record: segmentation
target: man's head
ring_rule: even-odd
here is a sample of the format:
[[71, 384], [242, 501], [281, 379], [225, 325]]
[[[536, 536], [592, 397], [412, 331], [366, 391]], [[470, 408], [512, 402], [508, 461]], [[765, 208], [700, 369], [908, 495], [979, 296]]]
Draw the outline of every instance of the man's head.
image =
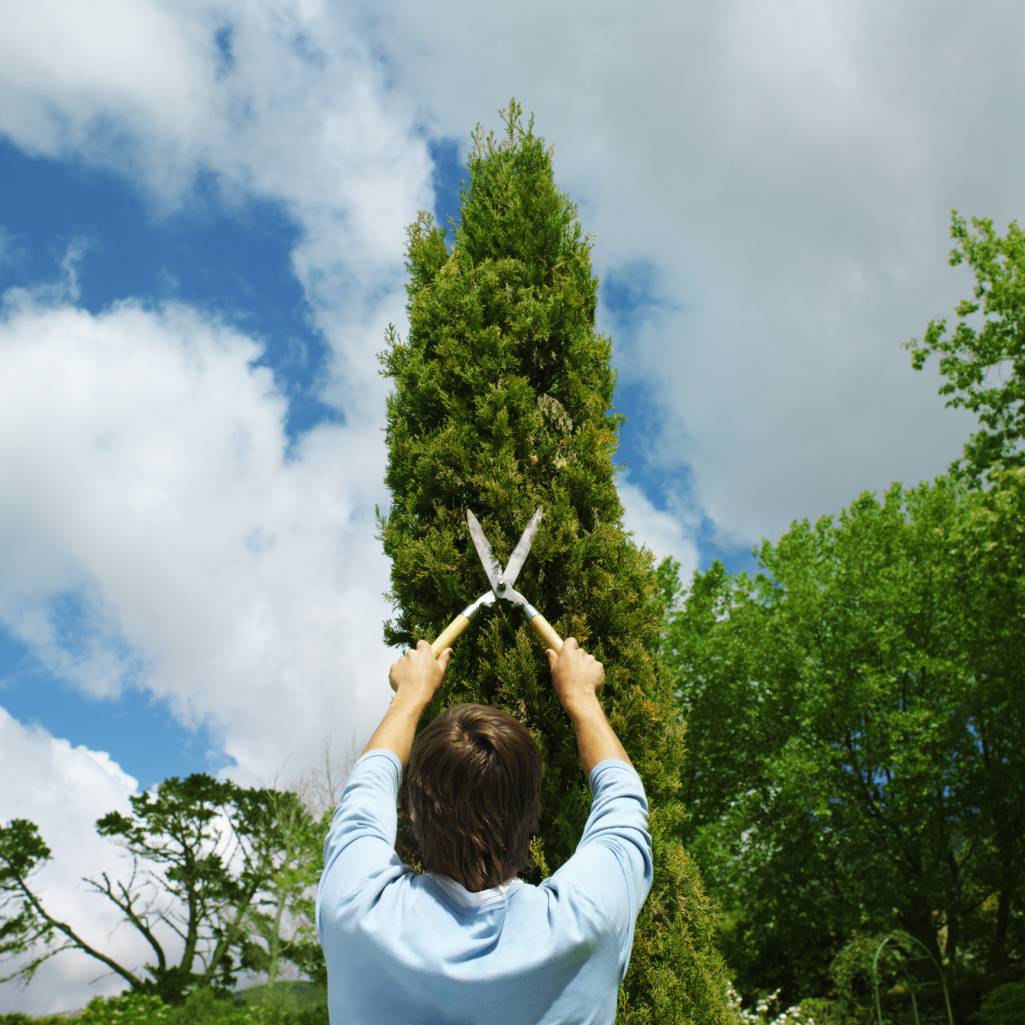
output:
[[538, 824], [542, 759], [537, 745], [525, 727], [507, 713], [481, 705], [465, 704], [454, 706], [433, 721], [415, 740], [407, 772], [407, 791], [425, 869], [451, 876], [473, 892], [499, 885], [530, 864], [529, 844]]

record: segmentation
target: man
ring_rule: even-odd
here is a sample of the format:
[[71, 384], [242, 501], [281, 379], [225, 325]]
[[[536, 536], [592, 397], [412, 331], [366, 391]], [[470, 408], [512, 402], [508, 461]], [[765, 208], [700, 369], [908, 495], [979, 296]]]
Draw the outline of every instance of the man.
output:
[[[568, 638], [560, 655], [547, 651], [555, 690], [575, 730], [581, 760], [594, 799], [576, 854], [538, 887], [521, 882], [516, 873], [529, 867], [529, 840], [538, 820], [541, 756], [527, 730], [509, 715], [483, 706], [458, 705], [437, 718], [413, 744], [417, 721], [441, 683], [452, 649], [435, 660], [424, 640], [391, 667], [392, 704], [351, 773], [325, 844], [325, 869], [318, 894], [317, 922], [328, 970], [331, 1025], [467, 1025], [610, 1023], [615, 1020], [617, 992], [629, 962], [635, 920], [653, 879], [644, 788], [596, 699], [605, 674], [602, 665]], [[410, 808], [426, 871], [421, 875], [402, 864], [395, 852], [397, 792], [407, 763]]]

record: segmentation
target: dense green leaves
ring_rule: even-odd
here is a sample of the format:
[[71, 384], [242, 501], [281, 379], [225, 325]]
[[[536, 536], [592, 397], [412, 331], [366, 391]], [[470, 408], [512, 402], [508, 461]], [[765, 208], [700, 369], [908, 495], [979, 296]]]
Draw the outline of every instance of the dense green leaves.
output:
[[980, 1009], [979, 1019], [980, 1025], [1017, 1025], [1025, 1019], [1025, 979], [1017, 982], [1004, 984], [987, 995]]
[[748, 991], [785, 985], [788, 999], [827, 991], [829, 960], [853, 933], [905, 928], [962, 978], [985, 973], [997, 980], [1025, 966], [1025, 470], [995, 475], [989, 492], [971, 492], [944, 478], [906, 491], [895, 485], [881, 503], [865, 494], [838, 519], [797, 523], [775, 544], [764, 543], [758, 556], [764, 574], [729, 576], [719, 565], [696, 577], [684, 608], [669, 624], [665, 641], [690, 729], [690, 756], [683, 776], [691, 814], [685, 831], [712, 889], [730, 912], [722, 946]]
[[[453, 247], [448, 249], [447, 234], [425, 213], [409, 228], [408, 338], [391, 331], [381, 362], [394, 387], [387, 407], [388, 470], [393, 505], [380, 522], [385, 551], [391, 558], [395, 620], [384, 629], [389, 644], [408, 644], [438, 635], [456, 613], [490, 587], [466, 529], [466, 510], [475, 512], [503, 565], [537, 505], [545, 514], [517, 585], [563, 636], [574, 635], [607, 666], [603, 705], [644, 780], [651, 804], [657, 878], [640, 921], [620, 1016], [624, 1021], [711, 1022], [725, 1020], [725, 978], [711, 940], [715, 921], [693, 866], [673, 835], [683, 813], [678, 798], [683, 733], [673, 707], [671, 679], [651, 651], [657, 642], [663, 600], [649, 554], [633, 545], [623, 530], [613, 460], [620, 420], [610, 412], [615, 382], [610, 340], [594, 331], [598, 287], [574, 207], [553, 183], [550, 153], [511, 104], [503, 141], [477, 131]], [[524, 722], [538, 740], [546, 763], [540, 836], [535, 844], [536, 878], [562, 864], [576, 847], [590, 802], [570, 726], [552, 690], [544, 651], [520, 613], [505, 606], [486, 610], [459, 641], [439, 696], [427, 716], [456, 701], [476, 701], [504, 708]]]
[[173, 1006], [164, 1003], [155, 995], [130, 991], [118, 996], [92, 999], [86, 1007], [76, 1014], [60, 1014], [37, 1019], [21, 1013], [0, 1014], [0, 1025], [151, 1025], [329, 1025], [325, 989], [299, 984], [276, 987], [270, 1000], [266, 986], [253, 987], [234, 997], [208, 989], [196, 990], [180, 1004]]
[[[25, 898], [29, 881], [41, 864], [50, 858], [51, 852], [39, 835], [37, 827], [29, 821], [17, 819], [0, 828], [0, 954], [8, 958], [18, 958], [22, 966], [16, 974], [28, 981], [45, 958], [34, 952], [37, 947], [51, 947], [53, 935], [53, 923], [42, 914], [33, 900]], [[9, 974], [0, 981], [6, 981], [14, 976]]]
[[[907, 490], [895, 484], [882, 502], [864, 494], [839, 518], [797, 523], [775, 544], [762, 544], [757, 577], [731, 576], [719, 564], [695, 576], [683, 609], [671, 616], [658, 646], [675, 673], [691, 751], [682, 777], [689, 816], [683, 834], [726, 913], [720, 944], [748, 995], [782, 986], [787, 1000], [829, 992], [831, 959], [853, 939], [903, 928], [934, 953], [964, 990], [983, 988], [1025, 973], [1025, 469], [1025, 238], [1015, 222], [1001, 239], [988, 220], [974, 220], [975, 234], [954, 214], [952, 265], [967, 263], [976, 277], [974, 296], [957, 307], [958, 324], [949, 336], [945, 321], [931, 322], [922, 343], [909, 342], [916, 370], [937, 352], [949, 405], [972, 409], [981, 419], [953, 476]], [[670, 563], [659, 569], [667, 596], [683, 594]]]
[[[948, 336], [946, 320], [930, 321], [922, 342], [909, 341], [914, 369], [921, 369], [931, 354], [940, 353], [939, 371], [947, 379], [939, 393], [950, 396], [948, 406], [967, 408], [977, 414], [983, 426], [965, 446], [963, 459], [952, 468], [977, 484], [993, 469], [1025, 466], [1025, 249], [1025, 232], [1013, 221], [1003, 239], [994, 232], [991, 219], [971, 219], [977, 234], [971, 234], [964, 219], [953, 212], [951, 234], [957, 243], [948, 260], [952, 266], [967, 263], [977, 279], [971, 300], [963, 300], [956, 309], [958, 321], [953, 333]], [[985, 319], [977, 330], [979, 314]]]

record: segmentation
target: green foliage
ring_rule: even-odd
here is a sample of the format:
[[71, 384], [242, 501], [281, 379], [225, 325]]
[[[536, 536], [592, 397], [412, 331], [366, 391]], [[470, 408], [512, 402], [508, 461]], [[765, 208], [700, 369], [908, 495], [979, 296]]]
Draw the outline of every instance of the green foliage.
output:
[[[550, 153], [511, 103], [503, 141], [477, 130], [453, 246], [427, 213], [409, 228], [408, 339], [389, 332], [382, 370], [395, 384], [387, 408], [388, 469], [393, 505], [380, 522], [383, 547], [392, 560], [391, 595], [397, 617], [384, 628], [388, 644], [435, 638], [461, 608], [490, 587], [466, 529], [466, 511], [473, 509], [503, 564], [537, 505], [546, 511], [518, 585], [561, 635], [575, 637], [606, 665], [603, 707], [644, 780], [649, 800], [656, 869], [653, 889], [642, 913], [621, 1004], [621, 1022], [716, 1022], [728, 1020], [722, 962], [711, 943], [716, 921], [692, 863], [675, 836], [683, 815], [678, 799], [684, 735], [673, 706], [671, 678], [650, 651], [657, 642], [663, 603], [649, 553], [637, 548], [623, 530], [613, 462], [620, 419], [610, 412], [615, 381], [609, 340], [594, 330], [598, 288], [574, 206], [553, 183]], [[535, 881], [571, 856], [588, 813], [590, 796], [578, 762], [572, 731], [552, 689], [544, 651], [520, 613], [502, 606], [484, 612], [459, 641], [443, 686], [425, 721], [454, 702], [473, 701], [505, 708], [535, 735], [546, 761], [540, 834], [535, 846]], [[399, 835], [412, 844], [407, 822]]]
[[[99, 834], [114, 839], [138, 861], [159, 866], [158, 885], [176, 900], [175, 927], [185, 944], [178, 964], [169, 963], [162, 944], [153, 930], [160, 916], [151, 912], [149, 887], [126, 887], [105, 877], [93, 885], [110, 899], [148, 942], [155, 956], [155, 964], [146, 966], [150, 979], [133, 974], [132, 986], [144, 992], [155, 992], [168, 1001], [180, 1000], [188, 989], [217, 982], [228, 988], [234, 983], [232, 949], [238, 935], [232, 924], [237, 912], [246, 910], [255, 892], [252, 880], [239, 875], [229, 865], [235, 839], [223, 824], [237, 816], [234, 801], [238, 788], [229, 781], [218, 781], [205, 774], [195, 774], [183, 779], [172, 777], [158, 786], [155, 791], [131, 798], [132, 815], [111, 812], [96, 822]], [[200, 971], [195, 970], [196, 959], [203, 961]]]
[[912, 1002], [929, 1021], [948, 1021], [946, 998], [936, 964], [914, 938], [899, 929], [889, 933], [873, 935], [856, 935], [837, 955], [831, 968], [837, 991], [836, 1014], [853, 1022], [875, 1023], [878, 1019], [876, 1012], [877, 997], [884, 1021], [904, 1022], [913, 1014]]
[[156, 1025], [169, 1022], [174, 1009], [167, 1005], [155, 994], [130, 993], [110, 998], [95, 997], [88, 1005], [74, 1020], [79, 1025]]
[[991, 991], [984, 998], [978, 1015], [979, 1025], [1021, 1025], [1025, 1020], [1025, 979], [1017, 982], [1007, 983]]
[[815, 1025], [863, 1025], [858, 1019], [845, 1014], [841, 1006], [837, 1001], [827, 998], [809, 998], [801, 1001], [799, 1006], [801, 1014], [806, 1021]]
[[241, 967], [268, 975], [267, 992], [273, 991], [282, 962], [289, 962], [311, 978], [327, 982], [323, 953], [316, 935], [314, 903], [316, 888], [323, 866], [323, 843], [329, 823], [330, 814], [317, 823], [294, 791], [251, 790], [242, 792], [245, 817], [242, 842], [247, 851], [248, 873], [258, 886], [239, 923], [250, 939], [243, 941]]
[[59, 1015], [46, 1016], [38, 1018], [35, 1018], [20, 1012], [11, 1012], [6, 1014], [0, 1013], [0, 1025], [66, 1025], [68, 1019]]
[[[255, 788], [248, 789], [198, 773], [183, 780], [172, 777], [147, 794], [131, 798], [132, 814], [113, 812], [97, 821], [97, 830], [130, 853], [134, 869], [128, 881], [103, 876], [85, 882], [110, 901], [148, 944], [153, 959], [143, 967], [120, 964], [84, 940], [72, 926], [47, 912], [31, 877], [51, 855], [34, 824], [20, 819], [0, 828], [0, 894], [3, 899], [0, 952], [9, 958], [28, 953], [11, 976], [29, 980], [42, 962], [66, 949], [80, 949], [116, 972], [138, 993], [153, 994], [170, 1003], [181, 1002], [189, 990], [215, 987], [230, 989], [240, 968], [266, 972], [272, 984], [285, 960], [314, 975], [323, 974], [323, 957], [315, 938], [312, 917], [313, 891], [322, 867], [323, 826], [314, 822], [295, 794]], [[166, 956], [166, 926], [183, 942], [177, 962]]]
[[275, 984], [259, 984], [237, 992], [235, 998], [245, 1004], [276, 1005], [293, 1015], [316, 1012], [320, 1009], [327, 1009], [327, 982], [287, 981], [280, 981]]
[[960, 979], [987, 973], [998, 979], [1025, 969], [1025, 470], [993, 474], [993, 488], [975, 493], [945, 478], [907, 491], [895, 484], [882, 503], [865, 493], [839, 518], [797, 523], [776, 543], [761, 546], [759, 576], [728, 575], [719, 564], [695, 578], [684, 608], [668, 622], [662, 649], [675, 674], [690, 732], [690, 755], [682, 779], [690, 813], [683, 835], [699, 861], [704, 878], [727, 912], [720, 943], [746, 994], [782, 987], [788, 1000], [830, 993], [829, 963], [853, 934], [905, 929]]
[[[16, 819], [0, 829], [0, 954], [8, 958], [22, 955], [40, 946], [47, 949], [53, 949], [54, 924], [41, 913], [35, 901], [25, 898], [28, 881], [40, 865], [50, 858], [51, 852], [39, 835], [37, 827], [27, 820]], [[7, 981], [16, 975], [28, 981], [46, 957], [37, 955], [22, 963], [18, 971], [1, 979]]]
[[[890, 938], [889, 934], [856, 934], [837, 954], [830, 968], [835, 984], [840, 1006], [853, 1016], [871, 1017], [871, 1010], [874, 1006], [876, 982], [884, 986], [889, 983], [898, 969], [899, 958], [910, 951], [911, 944], [906, 936], [898, 932], [894, 946], [884, 942]], [[876, 956], [882, 946], [881, 957], [877, 962]], [[864, 1014], [865, 1009], [869, 1009], [869, 1015]]]
[[[976, 279], [972, 300], [963, 300], [956, 308], [958, 321], [952, 335], [947, 334], [946, 320], [930, 321], [922, 342], [909, 341], [913, 367], [919, 371], [932, 353], [940, 353], [939, 372], [948, 379], [939, 392], [950, 397], [947, 406], [967, 408], [977, 414], [983, 426], [965, 446], [963, 459], [951, 468], [977, 484], [993, 470], [1025, 466], [1025, 266], [1025, 232], [1013, 221], [1003, 239], [994, 232], [991, 219], [971, 219], [977, 234], [973, 235], [955, 210], [952, 216], [951, 236], [957, 243], [948, 260], [953, 267], [967, 262]], [[968, 319], [981, 313], [985, 320], [978, 331]]]
[[[311, 993], [286, 986], [273, 987], [274, 998], [270, 1000], [253, 999], [248, 990], [234, 997], [208, 988], [195, 989], [183, 1002], [175, 1006], [163, 1003], [157, 995], [130, 991], [111, 998], [95, 997], [84, 1010], [72, 1018], [55, 1017], [46, 1021], [55, 1025], [69, 1021], [81, 1025], [328, 1025], [326, 995], [322, 989]], [[0, 1025], [27, 1025], [38, 1021], [23, 1015], [0, 1015]]]
[[323, 990], [316, 991], [316, 1000], [303, 1000], [301, 995], [293, 995], [294, 986], [280, 985], [269, 989], [259, 986], [260, 993], [256, 996], [245, 989], [235, 996], [222, 995], [210, 989], [200, 989], [190, 994], [184, 1004], [172, 1010], [166, 1025], [328, 1025], [326, 994]]
[[728, 989], [728, 997], [731, 1008], [739, 1025], [816, 1025], [816, 1019], [804, 1005], [783, 1008], [778, 991], [760, 998], [750, 1007], [743, 1007], [739, 993], [730, 985]]

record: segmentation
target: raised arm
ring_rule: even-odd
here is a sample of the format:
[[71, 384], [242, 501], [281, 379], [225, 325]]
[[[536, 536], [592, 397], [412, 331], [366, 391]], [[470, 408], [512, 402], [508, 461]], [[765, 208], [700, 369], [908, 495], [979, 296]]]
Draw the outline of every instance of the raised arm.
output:
[[607, 721], [597, 698], [597, 692], [604, 680], [604, 667], [593, 656], [581, 650], [574, 638], [566, 638], [559, 656], [551, 648], [546, 651], [550, 664], [554, 688], [573, 726], [585, 775], [589, 776], [595, 765], [607, 759], [617, 759], [632, 764], [621, 743]]
[[428, 643], [421, 639], [415, 649], [411, 649], [397, 662], [391, 666], [389, 680], [395, 695], [382, 721], [364, 749], [363, 754], [376, 749], [390, 750], [397, 755], [404, 770], [409, 759], [417, 723], [421, 715], [439, 687], [452, 652], [451, 648], [445, 649], [436, 660]]

